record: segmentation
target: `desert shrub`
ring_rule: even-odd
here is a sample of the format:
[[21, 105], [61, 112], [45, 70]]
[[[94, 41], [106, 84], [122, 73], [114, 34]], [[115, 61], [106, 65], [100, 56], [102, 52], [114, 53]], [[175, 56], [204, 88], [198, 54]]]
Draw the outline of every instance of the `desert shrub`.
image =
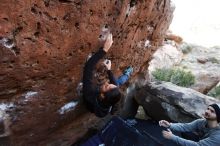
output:
[[218, 58], [217, 60], [215, 57], [212, 57], [208, 59], [210, 62], [214, 63], [219, 64]]
[[195, 80], [195, 79], [194, 75], [190, 72], [186, 72], [186, 71], [180, 69], [176, 69], [172, 75], [170, 81], [174, 84], [185, 87], [187, 87], [193, 84], [194, 84]]
[[209, 96], [216, 97], [220, 98], [220, 86], [218, 86], [216, 87], [210, 91], [207, 95]]
[[193, 49], [192, 45], [185, 43], [183, 43], [180, 47], [180, 48], [184, 54], [186, 54], [192, 51], [192, 47]]
[[172, 83], [177, 85], [179, 86], [188, 87], [193, 84], [194, 84], [195, 80], [195, 76], [190, 72], [188, 72], [182, 69], [169, 69], [163, 68], [161, 69], [156, 69], [152, 74], [155, 78], [156, 79], [162, 81], [172, 82]]
[[152, 72], [152, 74], [156, 79], [161, 81], [165, 81], [169, 82], [172, 75], [174, 71], [173, 69], [169, 69], [163, 68], [161, 69], [156, 69], [156, 70]]

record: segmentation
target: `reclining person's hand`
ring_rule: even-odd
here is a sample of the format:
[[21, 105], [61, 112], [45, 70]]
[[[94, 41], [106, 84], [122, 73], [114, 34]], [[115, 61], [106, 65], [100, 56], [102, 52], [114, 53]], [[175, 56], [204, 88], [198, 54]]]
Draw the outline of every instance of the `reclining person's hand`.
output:
[[113, 34], [109, 33], [106, 40], [104, 44], [104, 48], [102, 49], [106, 52], [108, 52], [108, 51], [112, 45], [113, 41], [112, 39], [112, 35]]
[[167, 139], [172, 139], [170, 138], [174, 135], [173, 134], [170, 129], [166, 130], [168, 131], [164, 130], [162, 132], [163, 137]]
[[165, 128], [169, 128], [171, 124], [167, 121], [165, 120], [161, 120], [160, 122], [159, 120], [159, 125], [165, 127]]

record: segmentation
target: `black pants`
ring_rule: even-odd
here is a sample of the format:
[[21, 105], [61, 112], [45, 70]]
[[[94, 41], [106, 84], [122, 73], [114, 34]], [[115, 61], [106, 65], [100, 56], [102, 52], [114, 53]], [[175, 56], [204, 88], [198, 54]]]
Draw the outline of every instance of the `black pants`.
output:
[[196, 133], [190, 132], [182, 132], [181, 135], [182, 139], [183, 138], [197, 142], [200, 140], [199, 134], [198, 136]]

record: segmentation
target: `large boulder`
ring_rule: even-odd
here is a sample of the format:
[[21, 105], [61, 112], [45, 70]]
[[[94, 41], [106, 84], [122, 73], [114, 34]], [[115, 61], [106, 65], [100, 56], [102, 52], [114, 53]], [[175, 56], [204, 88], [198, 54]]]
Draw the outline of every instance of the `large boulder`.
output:
[[188, 70], [190, 70], [195, 77], [195, 84], [190, 87], [191, 88], [195, 90], [205, 94], [209, 92], [220, 80], [220, 73], [219, 75], [220, 69], [220, 47], [217, 46], [209, 48], [191, 44], [183, 43], [181, 47], [182, 49], [187, 48], [184, 56], [183, 59], [179, 65], [180, 66]]
[[[113, 33], [114, 43], [107, 57], [112, 59], [113, 71], [117, 75], [129, 65], [134, 66], [134, 74], [147, 70], [149, 59], [154, 52], [162, 43], [167, 30], [172, 20], [174, 7], [169, 0], [147, 0], [143, 1], [129, 0], [118, 1], [100, 0], [41, 0], [37, 1], [24, 0], [20, 1], [8, 0], [2, 0], [0, 4], [0, 101], [6, 108], [0, 109], [0, 112], [4, 117], [0, 127], [1, 135], [7, 134], [10, 144], [18, 146], [23, 145], [69, 145], [74, 142], [86, 132], [91, 125], [99, 120], [92, 114], [88, 113], [80, 103], [76, 91], [77, 85], [81, 81], [83, 68], [85, 60], [90, 52], [96, 51], [101, 45], [101, 41], [104, 37], [105, 32], [109, 30]], [[9, 127], [6, 130], [2, 128], [3, 127]]]
[[169, 82], [151, 82], [143, 86], [137, 87], [136, 86], [135, 92], [137, 92], [133, 95], [135, 99], [138, 103], [140, 105], [142, 105], [146, 113], [152, 118], [158, 120], [165, 119], [170, 121], [187, 122], [191, 121], [198, 118], [201, 118], [205, 110], [208, 106], [209, 105], [213, 103], [219, 103], [219, 101], [211, 97], [207, 96], [189, 88], [185, 88], [177, 86]]

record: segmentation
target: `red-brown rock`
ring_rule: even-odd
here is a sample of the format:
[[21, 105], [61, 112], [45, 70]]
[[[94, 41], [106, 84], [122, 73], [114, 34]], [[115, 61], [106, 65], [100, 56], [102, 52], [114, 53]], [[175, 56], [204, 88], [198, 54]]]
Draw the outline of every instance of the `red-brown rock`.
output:
[[165, 39], [169, 40], [173, 40], [174, 41], [178, 44], [181, 44], [183, 41], [182, 37], [179, 36], [171, 33], [167, 33], [165, 37]]

